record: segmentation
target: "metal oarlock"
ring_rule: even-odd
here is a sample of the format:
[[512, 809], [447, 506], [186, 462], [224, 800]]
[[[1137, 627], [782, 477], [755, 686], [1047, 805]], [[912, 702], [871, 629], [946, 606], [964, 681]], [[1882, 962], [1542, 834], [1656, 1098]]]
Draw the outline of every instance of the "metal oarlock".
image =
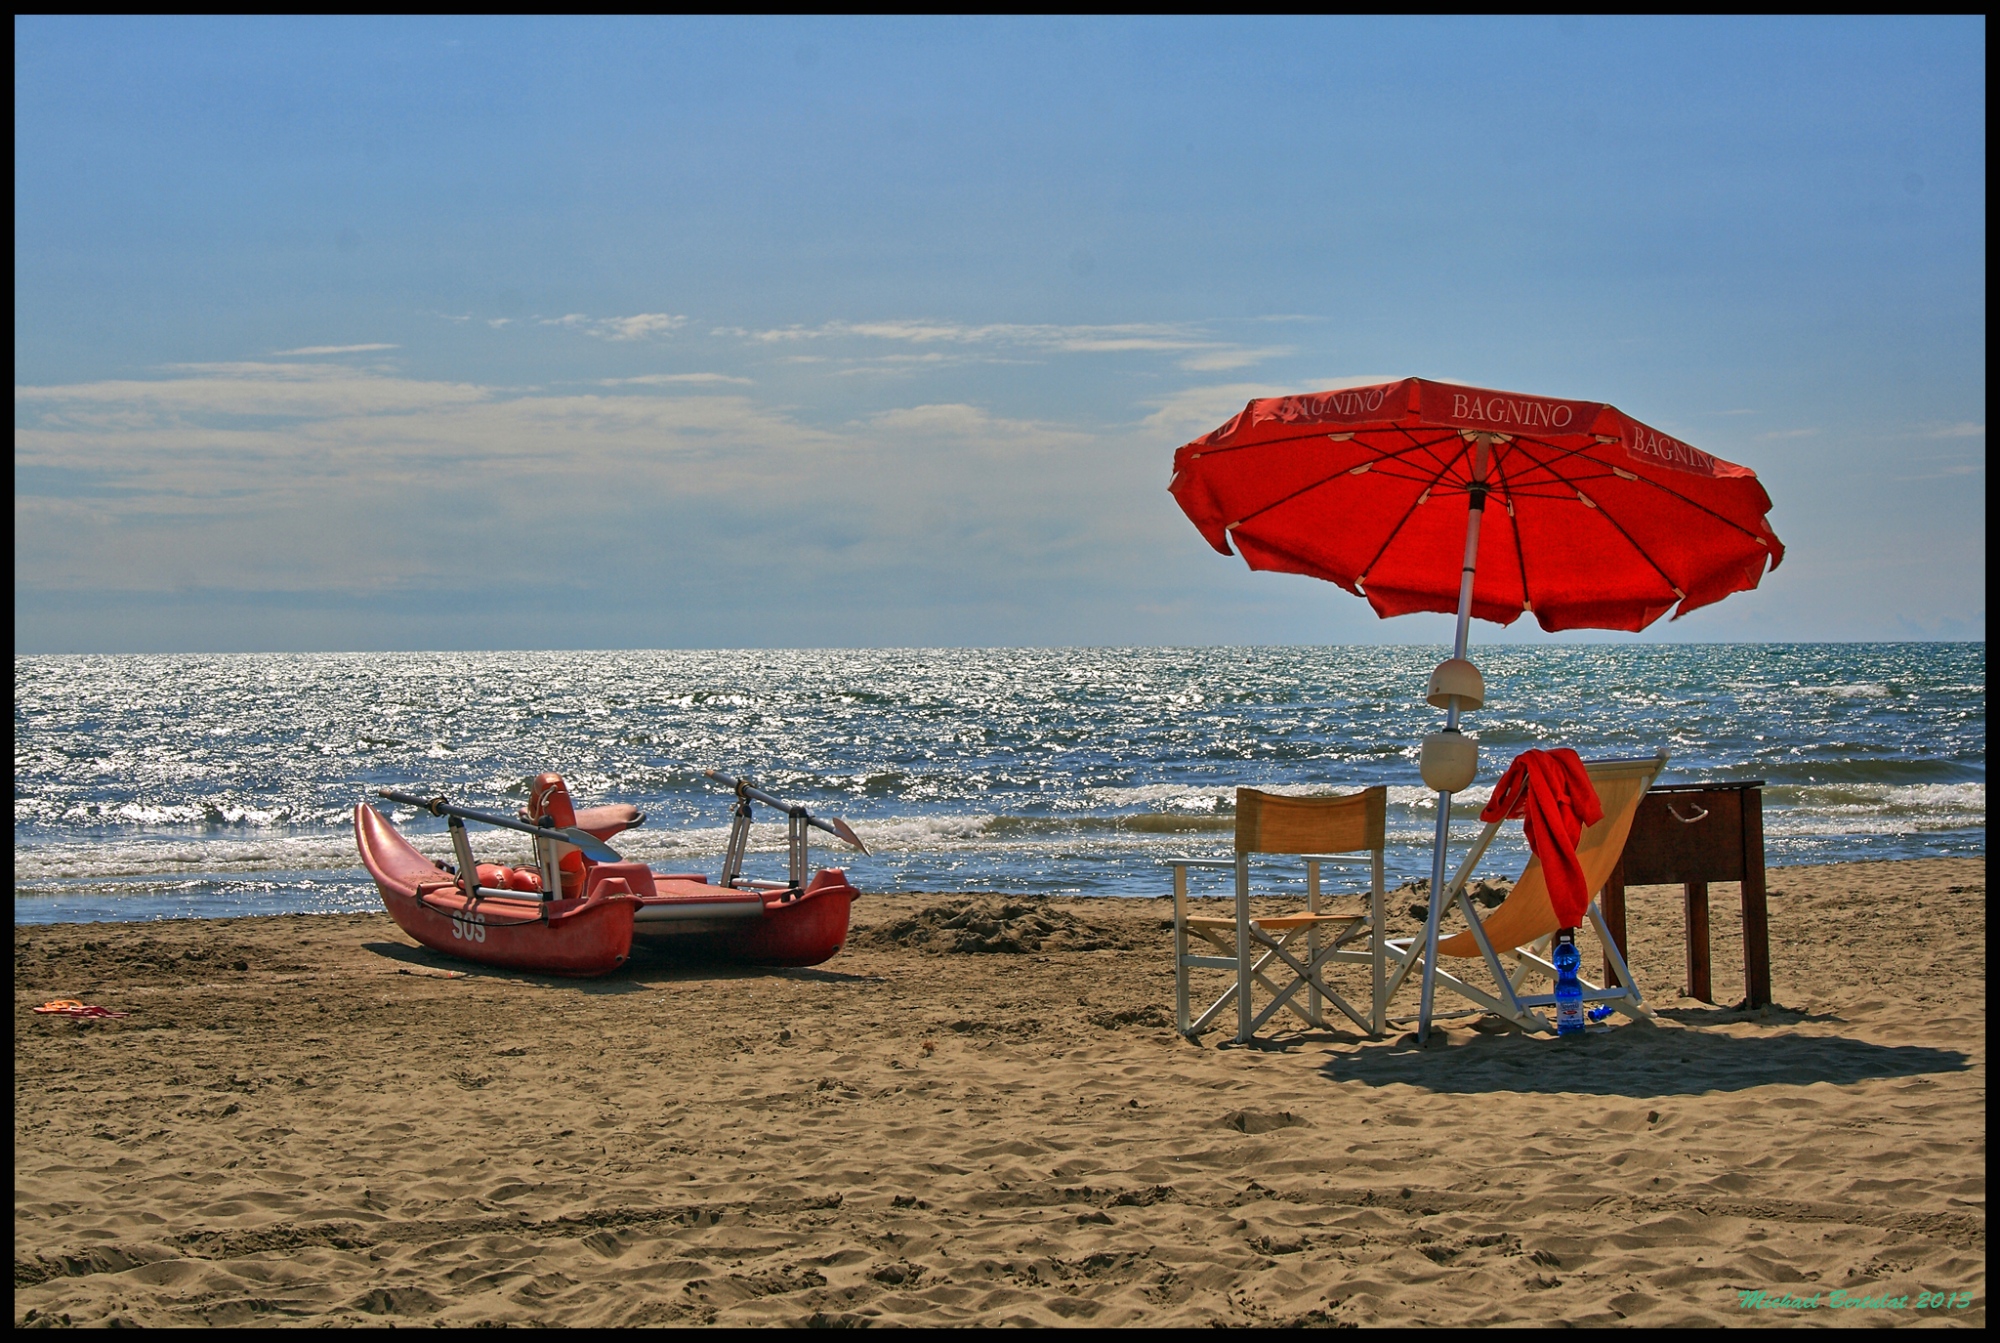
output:
[[788, 814], [788, 882], [791, 889], [803, 890], [807, 878], [808, 868], [807, 862], [808, 828], [803, 808], [792, 808]]
[[457, 815], [450, 815], [447, 822], [448, 830], [458, 868], [459, 885], [468, 899], [476, 899], [478, 894], [477, 884], [478, 878], [476, 865], [463, 819]]
[[[545, 904], [561, 897], [561, 871], [556, 841], [540, 835], [532, 837], [533, 852], [541, 881], [541, 897]], [[553, 817], [545, 816], [540, 819], [546, 828], [553, 828]]]
[[738, 778], [708, 769], [704, 775], [736, 790], [738, 798], [747, 798], [798, 817], [806, 825], [827, 831], [864, 854], [869, 853], [865, 845], [850, 827], [840, 818], [823, 818], [815, 816], [806, 808], [788, 803], [757, 787], [748, 778]]
[[740, 875], [747, 846], [752, 818], [751, 802], [745, 785], [739, 782], [737, 786], [737, 801], [732, 811], [732, 823], [720, 883], [725, 887], [734, 887]]
[[[737, 798], [721, 881], [724, 886], [735, 886], [741, 878], [742, 861], [747, 848], [753, 801], [785, 812], [788, 819], [788, 887], [796, 891], [803, 891], [809, 875], [808, 841], [810, 828], [822, 828], [866, 855], [867, 849], [850, 827], [838, 818], [825, 819], [814, 816], [806, 807], [786, 802], [757, 787], [748, 778], [738, 778], [708, 769], [705, 775], [732, 788]], [[776, 883], [749, 882], [749, 885], [772, 886]]]

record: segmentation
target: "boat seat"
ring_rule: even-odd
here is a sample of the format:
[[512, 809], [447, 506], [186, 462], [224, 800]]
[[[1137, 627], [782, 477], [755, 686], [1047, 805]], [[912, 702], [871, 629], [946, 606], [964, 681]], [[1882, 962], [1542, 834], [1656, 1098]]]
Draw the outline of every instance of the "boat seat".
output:
[[654, 882], [654, 900], [695, 903], [740, 904], [753, 900], [762, 900], [762, 895], [756, 891], [710, 884], [705, 879], [661, 876], [656, 876]]
[[[577, 827], [606, 842], [623, 831], [643, 823], [646, 815], [630, 804], [609, 804], [596, 807], [575, 809], [575, 823]], [[521, 808], [519, 818], [531, 824], [537, 823], [539, 818], [530, 814], [527, 808]]]
[[650, 898], [655, 892], [654, 876], [643, 862], [622, 861], [614, 863], [592, 863], [586, 869], [584, 893], [588, 895], [608, 880], [621, 879], [632, 894]]
[[576, 810], [576, 825], [600, 840], [607, 841], [622, 831], [640, 825], [646, 816], [631, 804], [609, 804]]

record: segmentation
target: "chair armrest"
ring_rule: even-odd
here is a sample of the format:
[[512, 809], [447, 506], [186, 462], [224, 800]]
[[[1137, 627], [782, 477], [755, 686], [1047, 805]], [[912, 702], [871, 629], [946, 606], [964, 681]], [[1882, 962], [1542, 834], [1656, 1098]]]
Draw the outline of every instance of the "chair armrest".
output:
[[1161, 865], [1184, 868], [1228, 869], [1233, 870], [1236, 864], [1234, 859], [1205, 859], [1177, 857], [1158, 860]]

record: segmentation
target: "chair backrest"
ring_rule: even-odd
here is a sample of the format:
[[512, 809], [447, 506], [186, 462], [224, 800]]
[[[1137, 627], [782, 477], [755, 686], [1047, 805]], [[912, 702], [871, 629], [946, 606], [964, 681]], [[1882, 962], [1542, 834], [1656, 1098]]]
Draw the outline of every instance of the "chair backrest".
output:
[[1298, 796], [1271, 794], [1248, 788], [1237, 789], [1235, 846], [1237, 854], [1258, 853], [1297, 854], [1350, 852], [1385, 847], [1387, 786], [1377, 786], [1343, 796]]
[[[1663, 756], [1644, 760], [1584, 761], [1584, 766], [1598, 795], [1603, 817], [1579, 835], [1577, 853], [1589, 895], [1594, 899], [1622, 855], [1639, 803], [1664, 765]], [[1495, 951], [1511, 950], [1557, 930], [1559, 924], [1548, 894], [1540, 857], [1533, 857], [1502, 905], [1480, 921]], [[1468, 957], [1481, 954], [1469, 931], [1439, 940], [1439, 954]]]

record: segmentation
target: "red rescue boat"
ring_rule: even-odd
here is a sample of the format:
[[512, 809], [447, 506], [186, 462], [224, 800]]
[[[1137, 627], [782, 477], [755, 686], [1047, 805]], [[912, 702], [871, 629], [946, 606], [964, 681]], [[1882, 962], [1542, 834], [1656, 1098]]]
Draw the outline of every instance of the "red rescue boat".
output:
[[[805, 833], [816, 826], [867, 852], [845, 822], [822, 820], [741, 780], [710, 774], [733, 788], [738, 797], [722, 879], [712, 885], [703, 874], [653, 872], [643, 863], [624, 861], [605, 841], [645, 819], [635, 808], [622, 805], [576, 810], [559, 775], [545, 773], [534, 780], [528, 809], [517, 819], [385, 789], [381, 795], [447, 817], [457, 865], [449, 867], [422, 854], [373, 805], [358, 804], [355, 813], [356, 844], [392, 918], [420, 943], [455, 957], [540, 973], [586, 977], [606, 973], [627, 961], [635, 936], [651, 942], [684, 942], [724, 956], [764, 965], [807, 966], [827, 960], [844, 945], [855, 890], [838, 867], [807, 875]], [[752, 800], [785, 810], [790, 825], [790, 880], [782, 883], [742, 879]], [[470, 819], [535, 835], [535, 867], [521, 868], [473, 861], [464, 823]]]

